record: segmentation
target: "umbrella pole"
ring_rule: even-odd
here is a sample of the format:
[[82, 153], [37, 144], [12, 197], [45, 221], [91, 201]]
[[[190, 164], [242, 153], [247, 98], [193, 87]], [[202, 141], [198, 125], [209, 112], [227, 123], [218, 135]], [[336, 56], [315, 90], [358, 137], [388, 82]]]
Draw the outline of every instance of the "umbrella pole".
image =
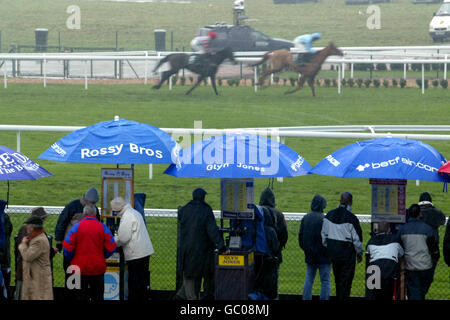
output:
[[10, 183], [8, 179], [7, 182], [7, 209], [9, 206], [9, 199], [10, 187]]

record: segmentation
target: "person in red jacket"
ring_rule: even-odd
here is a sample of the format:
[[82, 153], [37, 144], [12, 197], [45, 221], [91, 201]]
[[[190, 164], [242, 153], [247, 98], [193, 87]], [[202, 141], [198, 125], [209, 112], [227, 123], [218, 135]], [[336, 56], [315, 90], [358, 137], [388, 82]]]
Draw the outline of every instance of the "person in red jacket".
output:
[[103, 300], [104, 292], [104, 274], [106, 270], [106, 259], [114, 253], [117, 245], [111, 232], [105, 225], [97, 220], [95, 206], [88, 205], [83, 209], [84, 217], [71, 228], [63, 242], [64, 251], [64, 255], [70, 262], [71, 266], [78, 268], [81, 275], [81, 287], [77, 292], [77, 300], [87, 300], [89, 299], [97, 301]]

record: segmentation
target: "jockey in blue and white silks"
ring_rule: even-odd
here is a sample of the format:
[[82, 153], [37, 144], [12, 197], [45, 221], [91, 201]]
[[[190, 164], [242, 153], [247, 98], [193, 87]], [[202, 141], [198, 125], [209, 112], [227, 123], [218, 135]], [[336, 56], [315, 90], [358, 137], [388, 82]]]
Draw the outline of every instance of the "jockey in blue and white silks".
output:
[[316, 50], [312, 48], [312, 43], [317, 40], [321, 38], [322, 38], [322, 34], [318, 32], [316, 33], [310, 34], [306, 34], [296, 37], [293, 42], [294, 42], [296, 48], [300, 49], [300, 52], [304, 52], [311, 53], [313, 54], [317, 52]]
[[312, 43], [322, 37], [321, 33], [317, 32], [312, 34], [306, 34], [296, 37], [293, 42], [294, 42], [297, 54], [295, 56], [297, 57], [294, 59], [300, 66], [311, 61], [313, 55], [318, 51], [312, 48]]

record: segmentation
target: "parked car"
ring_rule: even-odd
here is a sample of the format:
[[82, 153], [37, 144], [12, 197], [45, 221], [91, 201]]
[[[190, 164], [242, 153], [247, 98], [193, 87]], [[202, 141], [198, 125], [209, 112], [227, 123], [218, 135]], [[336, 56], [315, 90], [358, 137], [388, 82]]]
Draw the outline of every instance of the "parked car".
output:
[[434, 42], [442, 41], [450, 37], [450, 0], [444, 0], [437, 12], [435, 12], [429, 26], [429, 33], [432, 38]]
[[216, 50], [224, 48], [228, 46], [232, 48], [233, 51], [265, 51], [283, 49], [288, 49], [294, 46], [293, 42], [284, 39], [272, 38], [259, 31], [247, 25], [230, 25], [219, 23], [213, 25], [209, 25], [199, 29], [196, 36], [204, 36], [208, 34], [208, 32], [213, 31], [217, 34], [217, 38], [212, 43], [213, 48]]

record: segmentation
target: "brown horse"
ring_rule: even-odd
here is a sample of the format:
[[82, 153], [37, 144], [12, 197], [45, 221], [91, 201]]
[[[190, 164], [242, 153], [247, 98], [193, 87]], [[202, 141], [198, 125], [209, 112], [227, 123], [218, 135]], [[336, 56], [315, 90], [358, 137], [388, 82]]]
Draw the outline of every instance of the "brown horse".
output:
[[280, 72], [285, 69], [289, 69], [297, 72], [301, 74], [301, 78], [299, 79], [297, 87], [292, 90], [286, 92], [286, 94], [295, 92], [302, 88], [305, 82], [307, 82], [311, 88], [313, 97], [315, 97], [314, 81], [316, 76], [321, 69], [322, 65], [329, 56], [335, 55], [342, 56], [343, 52], [336, 47], [332, 42], [328, 46], [314, 54], [310, 61], [304, 64], [300, 65], [296, 63], [293, 57], [293, 53], [288, 50], [283, 49], [281, 50], [270, 51], [266, 53], [261, 61], [253, 65], [254, 66], [260, 65], [269, 59], [273, 68], [264, 71], [258, 82], [258, 85], [264, 85], [264, 80], [269, 74]]

